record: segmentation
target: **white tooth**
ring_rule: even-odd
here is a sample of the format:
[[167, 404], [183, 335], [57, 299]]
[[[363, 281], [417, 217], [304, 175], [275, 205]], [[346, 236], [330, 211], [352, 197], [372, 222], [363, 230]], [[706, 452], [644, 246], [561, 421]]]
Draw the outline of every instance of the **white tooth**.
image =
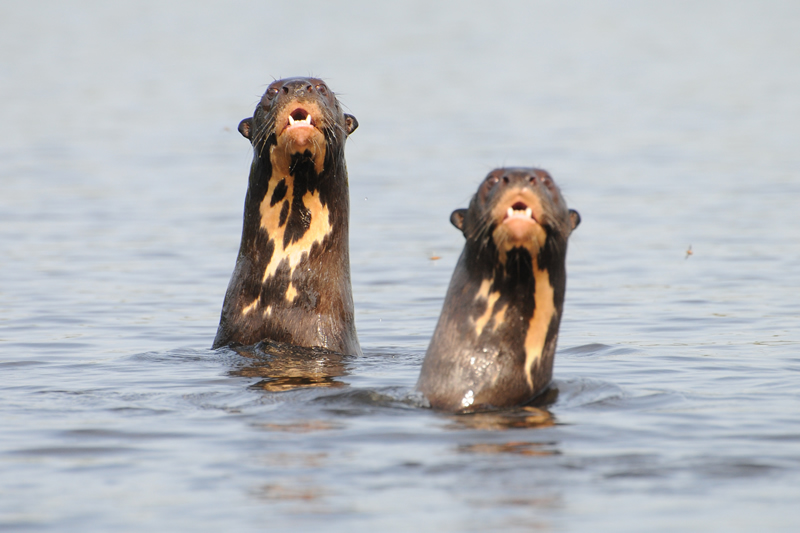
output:
[[291, 126], [295, 124], [295, 121], [291, 115], [288, 117], [289, 123], [290, 127]]
[[532, 216], [532, 210], [529, 206], [527, 209], [526, 207], [525, 213], [528, 218], [531, 218]]
[[509, 207], [507, 211], [507, 216], [509, 217], [513, 217], [514, 215], [514, 211], [512, 207]]
[[310, 126], [311, 124], [311, 116], [310, 114], [306, 116], [305, 122], [307, 122]]

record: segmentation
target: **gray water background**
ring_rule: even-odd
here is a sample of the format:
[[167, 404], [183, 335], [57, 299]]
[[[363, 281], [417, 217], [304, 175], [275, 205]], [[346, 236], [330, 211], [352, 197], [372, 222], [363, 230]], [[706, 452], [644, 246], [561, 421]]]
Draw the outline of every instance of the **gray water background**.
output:
[[[0, 531], [796, 531], [800, 526], [800, 224], [800, 4], [795, 2], [286, 2], [0, 2]], [[322, 76], [361, 125], [346, 144], [351, 188], [351, 262], [358, 331], [365, 355], [327, 370], [263, 369], [228, 350], [209, 350], [240, 238], [242, 205], [252, 150], [236, 130], [272, 79], [300, 75]], [[450, 417], [417, 407], [409, 398], [463, 239], [448, 223], [449, 211], [465, 205], [486, 172], [501, 165], [536, 165], [549, 170], [584, 221], [570, 240], [567, 295], [555, 370], [556, 402], [544, 408]]]

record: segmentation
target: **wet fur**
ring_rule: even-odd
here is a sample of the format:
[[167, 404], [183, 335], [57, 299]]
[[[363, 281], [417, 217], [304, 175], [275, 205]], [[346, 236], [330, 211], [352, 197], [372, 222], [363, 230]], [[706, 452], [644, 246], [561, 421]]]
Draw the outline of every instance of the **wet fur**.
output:
[[[470, 208], [453, 211], [451, 222], [465, 234], [466, 242], [453, 274], [438, 323], [424, 360], [417, 387], [428, 399], [434, 408], [452, 411], [469, 411], [512, 406], [526, 403], [547, 387], [552, 378], [552, 368], [566, 285], [565, 260], [568, 236], [580, 220], [577, 212], [569, 210], [548, 175], [550, 187], [541, 182], [534, 187], [546, 214], [541, 224], [546, 234], [544, 244], [534, 255], [522, 246], [504, 250], [505, 243], [496, 241], [494, 235], [498, 224], [490, 212], [500, 196], [497, 186], [487, 186], [490, 175], [470, 202]], [[534, 362], [528, 377], [526, 366], [526, 337], [536, 309], [536, 269], [546, 272], [553, 293], [552, 304], [554, 312], [546, 327], [543, 349]], [[537, 169], [501, 169], [496, 172], [528, 176], [535, 172], [547, 174]], [[479, 330], [478, 326], [486, 316], [490, 317]]]
[[[252, 117], [240, 122], [239, 131], [252, 142], [254, 153], [245, 202], [242, 238], [236, 264], [224, 300], [219, 326], [213, 348], [233, 344], [250, 345], [265, 340], [310, 347], [320, 347], [346, 354], [361, 354], [355, 328], [350, 276], [348, 235], [349, 215], [348, 178], [344, 155], [346, 136], [358, 127], [354, 117], [343, 114], [334, 96], [306, 94], [306, 99], [281, 98], [280, 92], [271, 103], [268, 93], [272, 88], [290, 85], [293, 91], [303, 83], [318, 87], [323, 82], [313, 79], [295, 79], [273, 82]], [[289, 106], [306, 102], [315, 102], [321, 113], [325, 147], [316, 146], [317, 150], [325, 149], [324, 161], [320, 172], [309, 151], [282, 154], [289, 167], [285, 169], [273, 169], [271, 150], [278, 149], [277, 135], [283, 124], [276, 124], [276, 116]], [[310, 210], [303, 200], [307, 193], [318, 199], [322, 207], [327, 209], [330, 229], [321, 242], [313, 242], [293, 270], [289, 259], [277, 257], [277, 251], [299, 241], [307, 232], [314, 217], [322, 215]], [[274, 179], [273, 190], [269, 199], [269, 209], [280, 209], [280, 226], [283, 230], [282, 240], [262, 226], [262, 205]], [[266, 276], [268, 268], [274, 269], [274, 275]]]

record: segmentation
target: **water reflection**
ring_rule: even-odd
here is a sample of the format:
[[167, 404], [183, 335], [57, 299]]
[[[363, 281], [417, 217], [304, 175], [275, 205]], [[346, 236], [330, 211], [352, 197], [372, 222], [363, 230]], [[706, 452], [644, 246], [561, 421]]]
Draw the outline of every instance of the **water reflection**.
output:
[[299, 347], [270, 341], [263, 341], [253, 346], [237, 346], [233, 348], [238, 354], [248, 359], [245, 365], [229, 373], [233, 376], [263, 379], [250, 387], [272, 392], [282, 392], [302, 388], [317, 387], [334, 388], [347, 386], [337, 379], [348, 374], [346, 363], [350, 356], [316, 347], [312, 348]]
[[304, 501], [313, 501], [318, 500], [323, 497], [324, 493], [319, 487], [310, 486], [296, 486], [276, 483], [261, 486], [255, 491], [255, 495], [259, 498], [265, 500]]
[[542, 456], [559, 455], [560, 451], [552, 449], [552, 443], [542, 442], [514, 441], [503, 443], [481, 443], [467, 444], [458, 446], [457, 451], [461, 453], [500, 454], [508, 454], [530, 456]]
[[531, 429], [555, 426], [555, 417], [546, 409], [530, 406], [510, 410], [482, 412], [469, 414], [454, 415], [450, 424], [446, 425], [446, 429], [461, 430], [467, 429], [492, 431], [514, 429]]
[[323, 420], [300, 420], [298, 421], [283, 423], [264, 423], [254, 424], [254, 427], [268, 431], [292, 433], [308, 433], [320, 431], [340, 430], [345, 428], [344, 424]]
[[452, 417], [451, 423], [445, 426], [449, 429], [461, 430], [466, 429], [489, 430], [526, 429], [549, 427], [555, 425], [555, 419], [547, 408], [555, 403], [558, 398], [559, 392], [555, 385], [551, 385], [548, 389], [538, 396], [527, 405], [522, 407], [497, 411], [487, 411], [456, 415]]

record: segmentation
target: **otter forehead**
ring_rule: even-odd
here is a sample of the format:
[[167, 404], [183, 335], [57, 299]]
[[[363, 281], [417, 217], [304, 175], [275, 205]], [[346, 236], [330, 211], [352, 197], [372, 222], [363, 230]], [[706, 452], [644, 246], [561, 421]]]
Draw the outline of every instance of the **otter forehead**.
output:
[[547, 171], [536, 168], [503, 168], [494, 170], [487, 175], [476, 194], [476, 199], [485, 206], [491, 207], [501, 201], [510, 189], [518, 189], [525, 190], [539, 198], [544, 207], [551, 207], [555, 210], [564, 211], [566, 207], [562, 197], [560, 191]]
[[273, 88], [280, 88], [286, 85], [308, 84], [317, 85], [321, 84], [325, 84], [324, 80], [318, 78], [310, 77], [290, 77], [277, 80], [269, 84], [268, 89]]
[[276, 81], [269, 85], [262, 98], [259, 107], [265, 110], [273, 110], [289, 104], [294, 101], [307, 101], [312, 100], [323, 101], [331, 107], [338, 107], [338, 103], [334, 94], [323, 80], [315, 78], [289, 78]]

